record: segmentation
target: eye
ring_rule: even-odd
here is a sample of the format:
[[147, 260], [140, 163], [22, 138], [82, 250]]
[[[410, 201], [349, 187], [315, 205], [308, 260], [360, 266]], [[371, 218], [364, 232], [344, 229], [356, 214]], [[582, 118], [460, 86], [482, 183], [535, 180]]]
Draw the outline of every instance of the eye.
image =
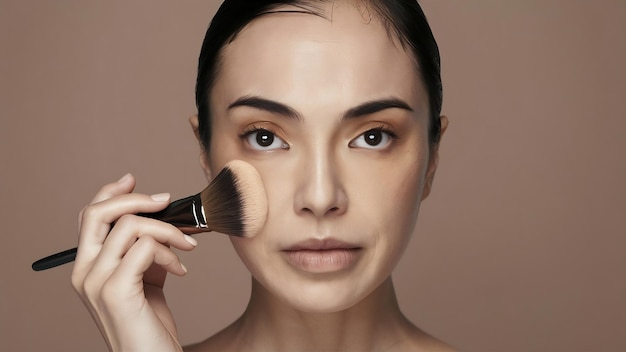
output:
[[266, 151], [280, 149], [288, 149], [289, 147], [287, 143], [277, 136], [272, 132], [266, 129], [260, 128], [256, 128], [252, 130], [244, 133], [243, 137], [251, 148], [255, 150]]
[[366, 131], [355, 139], [350, 142], [350, 147], [362, 148], [369, 149], [382, 149], [390, 143], [392, 139], [397, 138], [393, 132], [385, 130], [384, 128], [375, 128]]

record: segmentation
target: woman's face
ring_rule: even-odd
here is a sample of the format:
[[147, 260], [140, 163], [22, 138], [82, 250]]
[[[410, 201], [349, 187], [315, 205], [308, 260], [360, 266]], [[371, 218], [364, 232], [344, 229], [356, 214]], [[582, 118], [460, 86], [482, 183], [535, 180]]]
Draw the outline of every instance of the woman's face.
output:
[[412, 59], [376, 19], [350, 5], [337, 2], [325, 18], [309, 14], [283, 13], [262, 16], [250, 23], [223, 51], [221, 69], [211, 94], [212, 130], [208, 167], [214, 175], [230, 160], [241, 159], [257, 167], [266, 187], [269, 206], [268, 219], [261, 233], [253, 238], [232, 238], [234, 247], [256, 280], [275, 296], [299, 310], [323, 312], [336, 311], [350, 307], [368, 295], [388, 277], [397, 263], [413, 231], [421, 200], [427, 195], [436, 165], [436, 152], [430, 153], [428, 142], [428, 99]]

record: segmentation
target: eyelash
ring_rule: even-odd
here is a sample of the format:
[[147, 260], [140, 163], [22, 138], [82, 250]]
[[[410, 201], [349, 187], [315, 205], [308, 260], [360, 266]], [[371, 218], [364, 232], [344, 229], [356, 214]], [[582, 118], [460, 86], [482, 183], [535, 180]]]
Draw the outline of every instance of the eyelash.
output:
[[[349, 142], [350, 146], [356, 140], [365, 134], [369, 132], [374, 131], [381, 132], [389, 136], [390, 142], [399, 138], [396, 132], [392, 130], [385, 125], [382, 124], [375, 127], [367, 129], [360, 134]], [[268, 132], [272, 134], [278, 138], [284, 141], [284, 139], [278, 136], [272, 129], [255, 125], [251, 125], [243, 130], [239, 136], [240, 139], [244, 141], [251, 135], [255, 133], [262, 132]], [[289, 149], [288, 145], [286, 149]]]
[[367, 129], [367, 130], [362, 133], [363, 134], [370, 131], [379, 131], [388, 134], [392, 140], [398, 139], [399, 138], [396, 132], [391, 129], [385, 125], [383, 125], [381, 124], [376, 127]]
[[239, 137], [243, 139], [247, 137], [251, 134], [262, 130], [268, 131], [274, 133], [272, 130], [266, 128], [262, 128], [258, 126], [254, 125], [252, 125], [247, 127], [240, 133]]
[[[367, 129], [360, 134], [349, 142], [349, 146], [354, 148], [358, 148], [379, 150], [386, 149], [389, 144], [395, 140], [399, 138], [398, 134], [386, 125], [381, 124], [375, 127]], [[370, 132], [379, 132], [385, 134], [389, 140], [383, 145], [379, 147], [378, 145], [367, 147], [362, 147], [356, 146], [357, 141], [361, 138], [365, 138], [364, 136]], [[364, 142], [367, 143], [367, 141]]]
[[[277, 138], [283, 141], [286, 145], [286, 147], [280, 149], [289, 149], [289, 145], [285, 142], [283, 138], [278, 136], [276, 132], [273, 129], [265, 127], [261, 127], [257, 125], [251, 125], [247, 127], [240, 133], [239, 137], [242, 141], [246, 141], [246, 139], [250, 137], [252, 134], [260, 132], [266, 132], [270, 133], [276, 137]], [[251, 148], [256, 149], [251, 146], [250, 145]], [[269, 151], [274, 149], [269, 149], [271, 150], [266, 150]]]

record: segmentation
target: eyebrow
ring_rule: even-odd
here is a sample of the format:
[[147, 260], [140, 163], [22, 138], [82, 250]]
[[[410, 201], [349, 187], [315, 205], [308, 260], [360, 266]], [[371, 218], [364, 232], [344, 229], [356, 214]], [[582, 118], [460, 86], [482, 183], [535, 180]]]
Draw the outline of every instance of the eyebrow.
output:
[[[245, 106], [254, 108], [297, 120], [302, 120], [302, 116], [294, 109], [282, 103], [255, 96], [244, 96], [239, 98], [228, 106], [228, 110], [238, 107]], [[373, 100], [361, 104], [346, 111], [343, 116], [342, 120], [352, 119], [379, 112], [386, 109], [397, 108], [409, 111], [414, 111], [407, 103], [400, 99], [396, 98], [387, 98], [385, 99]]]
[[367, 115], [376, 113], [386, 109], [397, 108], [413, 112], [413, 110], [407, 103], [400, 99], [396, 98], [386, 98], [388, 99], [383, 99], [366, 102], [348, 110], [341, 119], [343, 120], [350, 119], [360, 117]]
[[291, 118], [298, 120], [303, 120], [299, 113], [290, 107], [284, 104], [274, 101], [262, 98], [255, 96], [244, 96], [239, 98], [228, 106], [229, 110], [236, 107], [245, 106], [250, 107]]

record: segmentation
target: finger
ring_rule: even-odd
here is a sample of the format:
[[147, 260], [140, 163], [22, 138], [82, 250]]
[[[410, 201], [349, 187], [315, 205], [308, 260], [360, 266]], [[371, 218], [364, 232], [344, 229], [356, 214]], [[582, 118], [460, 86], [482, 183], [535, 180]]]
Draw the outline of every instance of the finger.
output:
[[163, 209], [169, 204], [170, 194], [159, 194], [151, 196], [139, 194], [123, 194], [113, 198], [107, 199], [91, 205], [85, 209], [79, 239], [79, 243], [75, 266], [75, 270], [86, 270], [91, 266], [91, 262], [97, 257], [108, 234], [111, 228], [111, 223], [119, 219], [122, 215], [131, 213], [144, 212], [155, 212]]
[[[117, 181], [113, 183], [108, 184], [102, 187], [94, 197], [89, 205], [94, 204], [121, 194], [128, 193], [132, 192], [135, 186], [136, 182], [133, 175], [128, 173], [123, 176]], [[88, 207], [87, 205], [80, 210], [78, 217], [78, 225], [79, 231], [82, 226], [82, 222], [84, 213]]]
[[134, 188], [136, 183], [135, 179], [133, 175], [128, 173], [123, 176], [117, 181], [106, 185], [101, 188], [96, 194], [92, 200], [90, 204], [94, 204], [121, 194], [128, 193], [132, 192]]
[[168, 223], [155, 219], [128, 214], [121, 217], [109, 234], [103, 246], [101, 256], [106, 259], [109, 256], [121, 258], [136, 241], [145, 236], [150, 236], [160, 243], [186, 251], [192, 250], [197, 244], [196, 240], [180, 231], [177, 227]]
[[138, 213], [142, 212], [147, 213], [153, 213], [164, 209], [170, 203], [170, 196], [168, 193], [156, 194], [151, 196], [133, 193], [120, 195], [88, 206], [83, 213], [83, 223], [79, 245], [84, 243], [88, 244], [93, 243], [101, 244], [108, 234], [110, 225], [124, 215]]
[[129, 249], [141, 238], [147, 236], [151, 237], [156, 241], [166, 246], [188, 251], [193, 249], [197, 245], [197, 241], [189, 236], [182, 233], [179, 229], [172, 225], [158, 220], [132, 215], [124, 215], [119, 220], [109, 234], [102, 247], [100, 252], [95, 260], [91, 271], [97, 275], [103, 275], [103, 273], [112, 272], [118, 265]]
[[140, 238], [137, 242], [127, 253], [127, 261], [122, 260], [119, 267], [122, 274], [128, 269], [128, 274], [134, 275], [135, 282], [143, 282], [144, 273], [148, 270], [153, 263], [160, 266], [168, 272], [180, 276], [186, 275], [187, 270], [182, 264], [174, 251], [168, 247], [154, 240], [154, 238], [148, 236]]
[[[116, 269], [109, 277], [105, 285], [107, 290], [112, 290], [115, 292], [103, 292], [102, 294], [106, 296], [108, 300], [131, 300], [136, 298], [137, 290], [143, 289], [144, 281], [144, 273], [154, 264], [161, 266], [164, 270], [180, 277], [186, 273], [186, 268], [181, 264], [177, 255], [168, 247], [158, 242], [153, 238], [148, 235], [139, 239], [128, 251]], [[121, 295], [133, 295], [131, 296], [115, 296], [116, 294]]]

